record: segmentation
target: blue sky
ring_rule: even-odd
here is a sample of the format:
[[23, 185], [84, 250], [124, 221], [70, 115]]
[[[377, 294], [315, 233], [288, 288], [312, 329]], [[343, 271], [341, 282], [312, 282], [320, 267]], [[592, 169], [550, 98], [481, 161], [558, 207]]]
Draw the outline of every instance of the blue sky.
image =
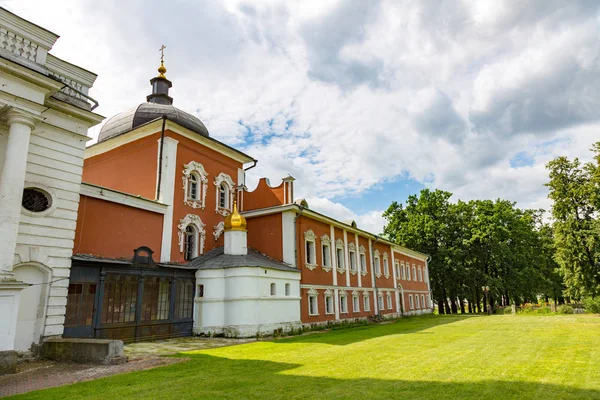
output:
[[[311, 207], [340, 219], [354, 219], [364, 228], [379, 233], [384, 223], [381, 214], [393, 200], [402, 201], [425, 186], [454, 192], [454, 199], [507, 198], [526, 208], [548, 208], [546, 162], [559, 155], [589, 159], [591, 144], [600, 140], [600, 47], [598, 43], [600, 1], [533, 0], [522, 2], [507, 0], [373, 0], [369, 1], [329, 0], [280, 1], [270, 0], [127, 1], [62, 0], [60, 8], [53, 2], [38, 0], [0, 0], [1, 6], [61, 35], [52, 54], [99, 74], [91, 93], [101, 104], [97, 111], [108, 117], [143, 102], [150, 89], [148, 80], [157, 73], [160, 45], [166, 44], [165, 61], [175, 106], [199, 116], [213, 136], [260, 159], [247, 178], [250, 188], [263, 175], [276, 184], [288, 173], [296, 178], [296, 194], [309, 200]], [[97, 137], [98, 127], [90, 133]]]

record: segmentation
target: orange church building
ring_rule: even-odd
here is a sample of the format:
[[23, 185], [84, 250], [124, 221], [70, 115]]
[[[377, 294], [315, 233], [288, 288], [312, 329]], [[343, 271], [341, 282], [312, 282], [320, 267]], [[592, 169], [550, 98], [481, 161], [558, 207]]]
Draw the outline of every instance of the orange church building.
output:
[[[164, 76], [166, 69], [161, 65], [158, 76], [151, 80], [152, 92], [144, 103], [110, 118], [102, 128], [98, 143], [86, 148], [65, 322], [65, 336], [137, 340], [203, 334], [222, 333], [229, 336], [246, 336], [294, 328], [301, 325], [318, 324], [378, 316], [385, 318], [432, 312], [427, 255], [400, 246], [359, 228], [353, 221], [339, 221], [312, 210], [305, 201], [294, 199], [294, 177], [286, 176], [278, 187], [271, 187], [266, 177], [261, 179], [256, 189], [249, 191], [245, 185], [246, 171], [256, 165], [257, 159], [210, 137], [206, 126], [196, 117], [174, 107], [169, 92], [172, 83]], [[236, 229], [225, 223], [232, 215], [245, 221]]]

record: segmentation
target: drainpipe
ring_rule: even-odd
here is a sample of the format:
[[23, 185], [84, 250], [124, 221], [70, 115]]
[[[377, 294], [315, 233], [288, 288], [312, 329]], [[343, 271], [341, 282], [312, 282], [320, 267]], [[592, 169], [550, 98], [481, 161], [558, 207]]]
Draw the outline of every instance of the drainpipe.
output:
[[162, 168], [164, 140], [165, 124], [166, 124], [167, 116], [163, 114], [162, 119], [163, 119], [161, 133], [160, 145], [159, 154], [158, 177], [157, 187], [156, 200], [159, 201], [160, 195], [160, 191], [162, 176]]

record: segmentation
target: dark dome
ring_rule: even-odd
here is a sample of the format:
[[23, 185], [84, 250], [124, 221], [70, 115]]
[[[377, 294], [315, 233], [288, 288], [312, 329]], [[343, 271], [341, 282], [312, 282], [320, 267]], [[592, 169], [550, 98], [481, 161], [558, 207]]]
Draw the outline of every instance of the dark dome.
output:
[[130, 131], [146, 123], [166, 116], [168, 120], [176, 123], [201, 135], [208, 137], [209, 134], [204, 124], [196, 117], [171, 105], [152, 103], [143, 103], [138, 106], [118, 114], [109, 119], [102, 128], [99, 134], [98, 142], [104, 141]]

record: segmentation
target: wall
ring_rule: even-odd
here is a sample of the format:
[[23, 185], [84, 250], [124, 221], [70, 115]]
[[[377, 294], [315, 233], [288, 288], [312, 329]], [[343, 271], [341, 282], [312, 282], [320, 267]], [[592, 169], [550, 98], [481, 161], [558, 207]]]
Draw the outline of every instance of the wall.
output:
[[160, 132], [126, 144], [107, 152], [85, 159], [82, 180], [87, 183], [91, 183], [127, 193], [141, 196], [148, 199], [155, 199], [156, 195], [157, 166], [158, 154], [158, 141], [160, 137]]
[[[39, 304], [46, 308], [37, 311], [44, 316], [43, 327], [36, 327], [36, 332], [46, 336], [62, 334], [63, 328], [68, 282], [76, 224], [84, 150], [87, 139], [81, 135], [71, 133], [40, 122], [31, 134], [24, 187], [39, 187], [50, 193], [53, 198], [53, 204], [48, 212], [34, 214], [24, 210], [21, 215], [16, 250], [16, 265], [33, 263], [41, 265], [48, 272], [43, 274], [52, 283], [43, 290], [44, 295]], [[34, 338], [36, 342], [39, 337]]]
[[88, 254], [112, 258], [133, 258], [133, 249], [142, 246], [148, 246], [154, 251], [153, 260], [160, 260], [160, 250], [163, 215], [157, 213], [82, 195], [80, 203], [75, 234], [75, 241], [74, 254]]
[[269, 215], [247, 218], [248, 242], [248, 246], [263, 253], [279, 261], [283, 261], [282, 215], [283, 214], [273, 214]]
[[[188, 214], [197, 214], [205, 225], [206, 236], [204, 250], [206, 252], [215, 247], [223, 246], [223, 234], [215, 241], [213, 235], [216, 226], [226, 218], [216, 211], [217, 202], [215, 180], [220, 173], [227, 173], [231, 178], [237, 187], [238, 169], [243, 168], [242, 164], [218, 152], [208, 148], [196, 142], [171, 131], [167, 130], [166, 135], [178, 141], [177, 150], [177, 159], [174, 182], [175, 183], [173, 209], [173, 232], [171, 248], [171, 261], [184, 262], [183, 254], [180, 250], [178, 234], [180, 221]], [[184, 203], [183, 169], [191, 160], [201, 163], [208, 174], [208, 185], [204, 210], [192, 207]]]
[[271, 187], [268, 182], [267, 178], [261, 178], [256, 188], [252, 191], [243, 191], [243, 205], [242, 210], [247, 211], [275, 206], [284, 204], [284, 181], [278, 187]]
[[[204, 285], [204, 297], [195, 299], [194, 320], [194, 330], [195, 334], [224, 333], [228, 336], [237, 337], [249, 337], [258, 334], [270, 334], [276, 329], [288, 330], [300, 326], [299, 287], [299, 273], [291, 271], [284, 271], [255, 267], [240, 267], [234, 268], [200, 270], [196, 272], [196, 285]], [[275, 283], [278, 291], [274, 296], [270, 294], [270, 283]], [[284, 289], [286, 283], [290, 285], [290, 295], [286, 297]]]

